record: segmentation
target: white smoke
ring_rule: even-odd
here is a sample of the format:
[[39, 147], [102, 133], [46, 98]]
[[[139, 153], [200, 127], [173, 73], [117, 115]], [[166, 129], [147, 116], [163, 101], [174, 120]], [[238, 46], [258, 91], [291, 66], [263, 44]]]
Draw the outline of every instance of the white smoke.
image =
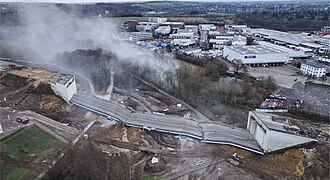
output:
[[141, 55], [141, 51], [134, 45], [130, 44], [127, 42], [121, 42], [114, 40], [114, 37], [119, 35], [116, 25], [110, 18], [79, 18], [76, 14], [80, 14], [75, 9], [71, 9], [69, 14], [54, 5], [46, 4], [26, 4], [21, 6], [20, 11], [20, 17], [23, 23], [19, 33], [12, 34], [10, 30], [7, 29], [6, 33], [14, 45], [14, 47], [25, 53], [26, 57], [31, 60], [47, 63], [56, 63], [55, 55], [66, 51], [69, 52], [79, 49], [90, 49], [101, 48], [105, 50], [109, 50], [117, 55], [120, 60], [129, 61], [138, 65], [155, 69], [161, 74], [174, 68], [166, 61], [155, 57], [151, 52]]

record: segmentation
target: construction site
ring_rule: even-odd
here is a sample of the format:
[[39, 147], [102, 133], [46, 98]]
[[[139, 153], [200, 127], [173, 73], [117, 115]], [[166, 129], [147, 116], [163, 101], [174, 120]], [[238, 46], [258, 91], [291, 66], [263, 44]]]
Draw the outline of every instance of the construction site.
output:
[[[307, 125], [300, 120], [290, 119], [291, 125], [306, 126], [305, 132], [316, 135], [317, 142], [313, 142], [265, 154], [261, 154], [225, 143], [216, 144], [203, 142], [197, 138], [172, 132], [158, 131], [149, 126], [127, 126], [125, 122], [116, 120], [117, 117], [106, 115], [69, 103], [60, 95], [53, 90], [53, 84], [67, 76], [41, 68], [30, 67], [17, 64], [9, 66], [13, 62], [1, 61], [1, 73], [0, 77], [1, 91], [1, 146], [1, 179], [127, 179], [216, 179], [220, 178], [225, 179], [329, 179], [329, 162], [329, 126], [325, 124], [320, 124], [311, 123]], [[96, 92], [95, 96], [103, 101], [108, 101], [126, 109], [132, 113], [158, 117], [167, 116], [190, 119], [199, 124], [212, 123], [208, 118], [184, 102], [171, 96], [148, 83], [127, 73], [118, 73], [109, 85], [113, 87], [112, 91]], [[77, 79], [77, 93], [85, 93], [89, 91], [81, 84], [81, 79]], [[30, 119], [27, 124], [17, 123], [16, 118]]]

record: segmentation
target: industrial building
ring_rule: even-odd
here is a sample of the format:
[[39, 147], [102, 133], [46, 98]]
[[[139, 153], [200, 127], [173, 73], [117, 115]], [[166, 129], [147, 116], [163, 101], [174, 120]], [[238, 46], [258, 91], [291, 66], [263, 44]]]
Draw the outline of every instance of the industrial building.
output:
[[230, 41], [226, 40], [214, 39], [210, 39], [209, 42], [210, 47], [212, 47], [214, 49], [222, 49], [224, 46], [225, 45]]
[[185, 25], [185, 30], [189, 31], [187, 32], [193, 32], [196, 36], [198, 33], [198, 26], [194, 25]]
[[188, 47], [196, 45], [196, 40], [192, 39], [173, 39], [171, 42], [171, 43], [173, 46]]
[[323, 32], [330, 32], [330, 26], [325, 26], [320, 30]]
[[318, 61], [325, 64], [330, 65], [330, 57], [318, 57]]
[[183, 22], [165, 22], [158, 25], [165, 26], [169, 26], [173, 29], [185, 29], [185, 23]]
[[133, 32], [129, 33], [129, 40], [132, 41], [140, 41], [153, 39], [153, 34], [149, 32]]
[[169, 26], [158, 26], [160, 27], [156, 29], [155, 32], [156, 33], [165, 35], [170, 34], [171, 30], [171, 27]]
[[296, 126], [291, 126], [287, 124], [282, 122], [277, 122], [273, 120], [277, 118], [270, 114], [253, 111], [250, 111], [248, 118], [247, 128], [252, 135], [257, 141], [260, 147], [263, 149], [264, 153], [276, 151], [287, 148], [299, 145], [310, 142], [317, 141], [317, 140], [302, 136], [298, 134], [300, 128]]
[[305, 58], [310, 57], [310, 54], [306, 53], [305, 52], [305, 51], [298, 48], [290, 48], [283, 46], [278, 45], [268, 42], [262, 41], [258, 41], [256, 42], [260, 45], [264, 45], [274, 49], [280, 50], [288, 53], [289, 57], [292, 58]]
[[252, 34], [257, 37], [263, 38], [264, 40], [273, 42], [273, 43], [287, 46], [290, 45], [298, 46], [311, 49], [313, 52], [317, 52], [319, 48], [325, 47], [329, 47], [330, 45], [330, 40], [322, 36], [316, 36], [306, 33], [295, 34], [274, 30], [265, 29], [261, 28], [257, 28], [259, 29], [251, 29], [251, 33], [249, 34]]
[[216, 26], [213, 24], [199, 24], [198, 26], [199, 30], [204, 30], [205, 31], [212, 30], [216, 30]]
[[61, 96], [66, 102], [69, 102], [73, 96], [73, 95], [77, 93], [77, 90], [75, 76], [69, 75], [61, 75], [57, 80], [55, 83], [51, 84], [51, 87], [57, 95]]
[[152, 32], [159, 27], [159, 24], [154, 22], [139, 22], [137, 26], [136, 25], [136, 30], [142, 32]]
[[324, 66], [324, 65], [314, 62], [302, 62], [301, 65], [300, 70], [302, 73], [302, 74], [306, 75], [310, 75], [314, 77], [320, 77], [325, 76], [327, 71], [327, 67]]
[[150, 22], [159, 23], [157, 24], [165, 23], [167, 20], [167, 18], [152, 17], [149, 17], [148, 20]]
[[282, 65], [288, 63], [290, 59], [288, 53], [283, 51], [279, 50], [263, 45], [251, 45], [249, 46], [225, 46], [223, 54], [224, 57], [231, 61], [236, 60], [241, 60], [243, 64], [245, 64], [251, 66], [265, 66], [263, 67], [271, 66], [275, 66]]
[[169, 38], [174, 39], [192, 39], [196, 38], [196, 34], [195, 36], [193, 32], [189, 33], [181, 33], [171, 34], [170, 33]]
[[225, 25], [225, 29], [229, 30], [240, 31], [244, 29], [248, 28], [247, 25]]
[[243, 36], [239, 35], [237, 36], [235, 36], [231, 41], [231, 42], [233, 46], [238, 45], [243, 46], [247, 44], [247, 38]]
[[310, 36], [308, 36], [304, 34], [293, 34], [285, 32], [274, 30], [265, 29], [261, 28], [257, 28], [259, 29], [252, 29], [251, 31], [256, 37], [260, 37], [266, 40], [272, 41], [275, 42], [282, 42], [286, 44], [289, 44], [298, 46], [302, 43], [315, 41], [315, 39]]

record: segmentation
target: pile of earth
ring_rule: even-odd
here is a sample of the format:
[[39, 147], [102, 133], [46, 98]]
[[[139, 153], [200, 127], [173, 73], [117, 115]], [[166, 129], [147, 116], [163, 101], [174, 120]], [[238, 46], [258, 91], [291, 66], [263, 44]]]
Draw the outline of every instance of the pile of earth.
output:
[[0, 103], [1, 107], [10, 107], [19, 111], [30, 110], [39, 113], [48, 117], [57, 120], [61, 119], [65, 117], [69, 114], [68, 110], [70, 109], [63, 99], [57, 96], [53, 91], [50, 84], [38, 81], [35, 79], [20, 76], [4, 72], [1, 72], [0, 77], [0, 83], [1, 99]]

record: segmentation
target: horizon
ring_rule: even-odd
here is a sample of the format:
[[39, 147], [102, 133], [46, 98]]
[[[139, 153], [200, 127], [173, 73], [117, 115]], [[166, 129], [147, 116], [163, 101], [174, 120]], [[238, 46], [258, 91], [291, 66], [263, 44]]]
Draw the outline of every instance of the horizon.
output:
[[156, 2], [205, 2], [222, 2], [226, 3], [235, 2], [245, 2], [243, 3], [252, 2], [297, 2], [301, 1], [306, 2], [317, 2], [328, 1], [326, 0], [31, 0], [3, 0], [2, 3], [54, 3], [75, 4], [81, 4], [83, 3], [87, 4], [102, 3], [135, 3]]

